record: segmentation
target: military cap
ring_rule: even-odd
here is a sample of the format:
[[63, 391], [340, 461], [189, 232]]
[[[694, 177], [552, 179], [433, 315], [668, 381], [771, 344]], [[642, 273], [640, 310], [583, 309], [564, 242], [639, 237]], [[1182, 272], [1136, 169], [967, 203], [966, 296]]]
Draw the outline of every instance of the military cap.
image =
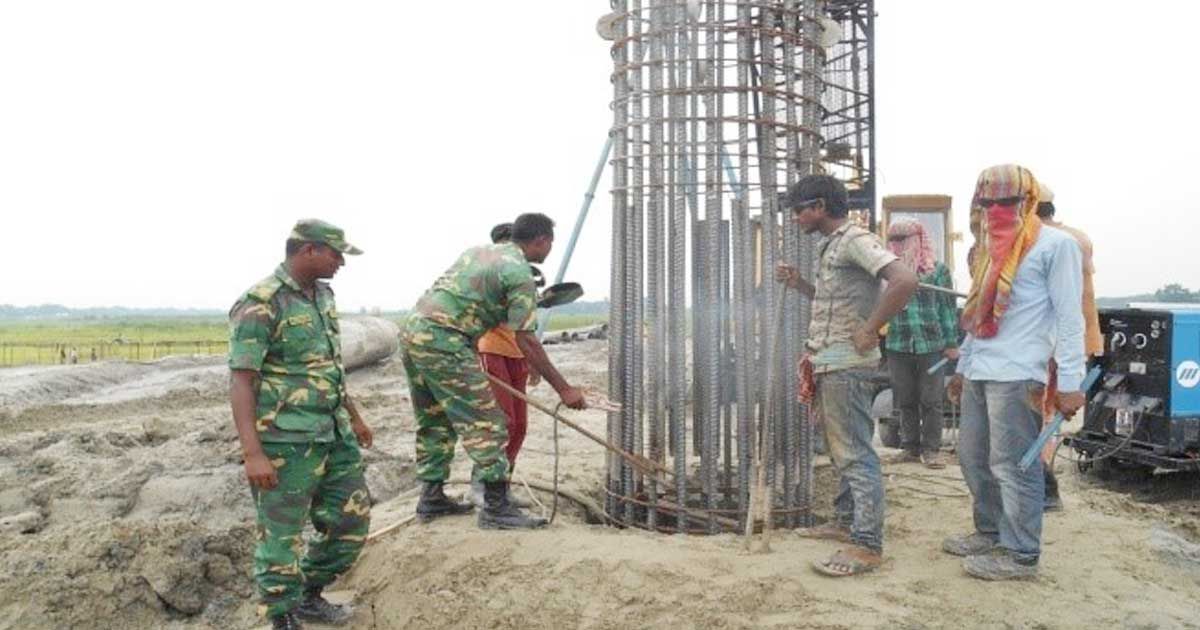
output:
[[292, 240], [321, 243], [345, 254], [354, 255], [363, 254], [362, 250], [346, 242], [343, 230], [329, 223], [315, 219], [303, 219], [296, 223], [289, 237]]

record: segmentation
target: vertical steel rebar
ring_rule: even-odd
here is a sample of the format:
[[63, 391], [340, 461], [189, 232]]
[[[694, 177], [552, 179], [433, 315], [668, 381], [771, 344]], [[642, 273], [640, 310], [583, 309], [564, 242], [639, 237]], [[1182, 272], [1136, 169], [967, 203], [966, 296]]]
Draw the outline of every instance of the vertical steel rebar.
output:
[[[721, 238], [722, 248], [720, 284], [722, 294], [720, 300], [722, 309], [719, 315], [721, 334], [720, 376], [722, 428], [722, 473], [721, 484], [723, 505], [728, 506], [731, 500], [730, 491], [733, 473], [733, 417], [731, 384], [734, 378], [731, 368], [732, 354], [732, 340], [731, 249], [731, 222], [725, 220]], [[727, 175], [732, 175], [732, 167], [729, 162], [724, 136], [727, 125], [724, 106], [726, 93], [725, 86], [727, 37], [726, 22], [726, 2], [720, 0], [717, 4], [718, 44], [717, 55], [713, 62], [717, 65], [715, 90], [718, 94], [716, 116], [720, 122], [721, 135], [720, 150], [721, 166], [725, 168]], [[731, 191], [737, 182], [730, 180]]]
[[[625, 449], [666, 465], [673, 479], [648, 475], [619, 458], [608, 457], [608, 511], [624, 523], [667, 531], [716, 531], [736, 529], [726, 517], [736, 513], [745, 526], [756, 453], [763, 461], [771, 501], [768, 523], [810, 524], [812, 431], [805, 410], [797, 406], [794, 368], [810, 320], [808, 300], [783, 290], [773, 279], [779, 261], [794, 262], [811, 278], [815, 238], [802, 234], [778, 206], [777, 195], [803, 175], [822, 169], [821, 130], [851, 120], [850, 106], [831, 120], [821, 108], [823, 63], [818, 18], [827, 14], [820, 0], [613, 0], [613, 131], [613, 254], [609, 345], [610, 397], [622, 403], [622, 412], [609, 415], [609, 438]], [[843, 22], [863, 19], [858, 2], [837, 3], [834, 17]], [[757, 375], [777, 374], [775, 389]], [[841, 98], [854, 91], [848, 77]]]
[[[801, 174], [818, 173], [820, 156], [820, 138], [817, 133], [821, 122], [821, 111], [816, 105], [820, 100], [822, 90], [821, 77], [824, 49], [812, 44], [811, 52], [803, 56], [802, 93], [806, 107], [802, 110], [802, 126], [811, 132], [804, 135], [801, 153]], [[796, 491], [797, 502], [802, 509], [797, 525], [807, 527], [814, 524], [812, 511], [813, 483], [813, 424], [807, 421], [810, 409], [800, 408], [799, 427], [801, 431], [798, 487]], [[817, 42], [821, 27], [817, 19], [825, 14], [823, 0], [813, 0], [804, 3], [803, 33], [806, 42]], [[819, 240], [815, 234], [800, 240], [798, 255], [800, 270], [806, 277], [812, 279], [816, 266], [817, 249]], [[806, 344], [809, 325], [811, 321], [811, 302], [805, 300], [799, 311], [801, 316], [798, 325], [802, 331], [802, 339]]]
[[[647, 212], [649, 227], [647, 243], [647, 318], [649, 354], [646, 392], [650, 440], [650, 458], [657, 462], [665, 462], [664, 433], [665, 409], [664, 398], [665, 388], [664, 373], [666, 361], [664, 340], [666, 336], [665, 316], [666, 298], [665, 288], [664, 243], [665, 231], [664, 212], [665, 200], [663, 158], [663, 78], [662, 74], [663, 40], [659, 27], [661, 21], [657, 19], [658, 0], [648, 0], [649, 20], [642, 20], [648, 24], [649, 42], [649, 166], [650, 194]], [[651, 478], [648, 490], [650, 505], [648, 512], [648, 525], [652, 530], [658, 526], [658, 512], [656, 505], [659, 491], [657, 478]]]
[[[761, 352], [762, 374], [769, 375], [778, 373], [778, 353], [774, 351], [775, 335], [778, 325], [776, 318], [782, 316], [776, 304], [781, 298], [778, 284], [772, 279], [778, 260], [779, 235], [776, 209], [777, 185], [777, 118], [778, 108], [777, 91], [782, 77], [776, 54], [776, 42], [778, 33], [779, 5], [773, 3], [760, 8], [759, 43], [763, 72], [761, 76], [762, 99], [761, 184], [761, 217], [763, 226], [762, 281], [762, 302], [760, 334], [765, 345]], [[759, 418], [759, 457], [762, 461], [768, 487], [773, 487], [778, 459], [774, 443], [776, 415], [769, 412], [779, 394], [771, 388], [770, 380], [764, 379]], [[773, 505], [768, 503], [761, 508], [765, 519], [770, 519]]]
[[[672, 175], [672, 200], [668, 222], [669, 239], [668, 248], [669, 317], [672, 334], [668, 342], [670, 413], [674, 451], [675, 500], [681, 506], [687, 505], [686, 377], [686, 277], [685, 272], [687, 217], [686, 212], [688, 188], [686, 126], [683, 121], [686, 105], [682, 92], [685, 88], [687, 76], [681, 53], [683, 7], [674, 4], [663, 22], [670, 24], [668, 53], [671, 90], [669, 98], [672, 143], [675, 165]], [[680, 530], [687, 530], [687, 517], [679, 510], [677, 523]]]
[[[754, 446], [752, 435], [755, 396], [752, 390], [752, 368], [756, 345], [753, 324], [755, 304], [753, 292], [755, 262], [750, 219], [750, 155], [749, 146], [751, 67], [754, 63], [751, 30], [751, 7], [747, 0], [737, 2], [737, 106], [738, 150], [741, 192], [735, 203], [734, 225], [735, 257], [735, 307], [737, 322], [735, 341], [735, 381], [738, 421], [738, 504], [744, 508], [749, 505], [751, 468]], [[745, 509], [743, 509], [743, 522], [738, 525], [744, 529]]]
[[[633, 224], [631, 285], [627, 294], [634, 296], [631, 318], [636, 334], [628, 335], [633, 338], [632, 350], [634, 403], [633, 419], [634, 437], [629, 442], [628, 452], [645, 455], [644, 406], [644, 347], [643, 343], [644, 305], [643, 293], [644, 271], [644, 217], [644, 191], [643, 134], [644, 130], [643, 103], [644, 98], [642, 81], [641, 0], [629, 0], [631, 12], [626, 21], [632, 59], [629, 72], [630, 88], [631, 154], [630, 201]], [[641, 471], [633, 471], [633, 477], [627, 492], [636, 496], [645, 485]]]
[[[614, 92], [614, 124], [611, 134], [614, 141], [613, 165], [612, 218], [613, 225], [611, 282], [610, 286], [609, 395], [612, 400], [624, 400], [625, 382], [623, 378], [624, 362], [623, 344], [624, 340], [625, 282], [625, 193], [626, 150], [625, 133], [628, 115], [624, 105], [625, 97], [621, 76], [624, 71], [626, 56], [623, 39], [625, 28], [619, 25], [617, 42], [612, 48], [614, 71], [611, 76]], [[618, 515], [624, 508], [616, 498], [624, 496], [622, 469], [625, 465], [619, 458], [606, 451], [608, 466], [608, 483], [609, 491], [606, 503], [609, 515]], [[608, 414], [608, 437], [613, 442], [623, 444], [624, 411]], [[627, 4], [626, 0], [613, 0], [611, 5], [618, 14], [626, 12]]]
[[[782, 403], [782, 425], [781, 430], [783, 469], [782, 495], [787, 527], [794, 527], [796, 522], [793, 510], [796, 506], [796, 472], [802, 456], [797, 453], [797, 446], [802, 428], [798, 426], [797, 381], [794, 377], [783, 380]], [[797, 342], [800, 303], [799, 291], [788, 291], [783, 294], [786, 299], [782, 364], [780, 368], [784, 374], [794, 374], [798, 351]], [[783, 27], [784, 33], [782, 45], [785, 76], [785, 90], [788, 95], [795, 94], [795, 74], [794, 70], [795, 48], [794, 35], [799, 33], [798, 19], [800, 0], [788, 0], [785, 4]], [[797, 264], [796, 254], [799, 250], [798, 229], [785, 209], [781, 209], [784, 228], [782, 256], [787, 264]], [[786, 154], [789, 159], [799, 154], [798, 128], [799, 122], [795, 107], [787, 107], [785, 116], [788, 127], [786, 134]], [[797, 180], [796, 168], [785, 168], [786, 185], [790, 188]]]

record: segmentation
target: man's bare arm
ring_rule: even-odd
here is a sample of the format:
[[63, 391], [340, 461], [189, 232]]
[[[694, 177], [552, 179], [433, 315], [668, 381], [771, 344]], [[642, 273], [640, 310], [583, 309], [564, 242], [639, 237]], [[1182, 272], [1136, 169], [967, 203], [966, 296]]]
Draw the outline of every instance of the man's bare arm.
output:
[[346, 394], [343, 399], [343, 404], [347, 409], [351, 416], [351, 427], [360, 446], [364, 448], [370, 448], [373, 444], [373, 432], [365, 422], [357, 409], [350, 396]]
[[883, 268], [879, 274], [888, 284], [875, 308], [864, 325], [873, 332], [878, 330], [905, 307], [918, 287], [918, 279], [916, 274], [899, 261], [893, 261]]
[[796, 289], [811, 300], [815, 295], [815, 286], [811, 283], [804, 279], [799, 270], [795, 266], [784, 264], [779, 264], [776, 269], [776, 281], [784, 283], [791, 288]]
[[581, 392], [569, 384], [551, 363], [535, 333], [526, 331], [517, 331], [516, 340], [521, 351], [530, 365], [531, 369], [542, 376], [548, 384], [555, 389], [563, 403], [572, 409], [584, 409], [586, 405]]
[[887, 321], [905, 307], [918, 285], [918, 279], [915, 273], [898, 261], [893, 261], [880, 270], [879, 275], [887, 282], [887, 286], [875, 308], [861, 328], [853, 334], [853, 343], [859, 353], [865, 354], [878, 344], [878, 332]]

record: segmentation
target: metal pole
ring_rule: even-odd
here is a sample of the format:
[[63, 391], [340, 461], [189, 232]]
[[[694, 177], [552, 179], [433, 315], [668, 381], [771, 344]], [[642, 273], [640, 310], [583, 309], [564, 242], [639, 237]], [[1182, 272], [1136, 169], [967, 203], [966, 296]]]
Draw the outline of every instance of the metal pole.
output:
[[569, 265], [576, 245], [590, 208], [595, 196], [595, 191], [602, 176], [614, 143], [613, 137], [610, 135], [606, 140], [600, 157], [597, 162], [574, 226], [571, 236], [564, 252], [563, 258], [556, 273], [554, 283], [563, 283], [566, 271]]
[[[595, 192], [606, 165], [614, 143], [612, 134], [606, 140], [602, 153], [596, 165], [589, 185], [584, 195], [584, 199], [576, 219], [573, 229], [554, 279], [554, 284], [563, 282], [566, 271], [569, 265], [584, 224], [595, 196]], [[539, 314], [537, 332], [539, 340], [544, 333], [550, 313], [550, 309], [542, 309]]]

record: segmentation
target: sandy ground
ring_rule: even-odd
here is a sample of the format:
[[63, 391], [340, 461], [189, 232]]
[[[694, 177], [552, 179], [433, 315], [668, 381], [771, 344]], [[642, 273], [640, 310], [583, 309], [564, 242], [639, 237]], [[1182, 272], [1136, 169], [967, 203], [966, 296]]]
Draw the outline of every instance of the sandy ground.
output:
[[[1200, 628], [1200, 478], [1160, 474], [1148, 483], [1099, 482], [1059, 459], [1066, 511], [1046, 517], [1042, 577], [1032, 582], [994, 584], [968, 578], [957, 560], [938, 551], [942, 537], [970, 529], [970, 507], [956, 466], [935, 473], [913, 464], [887, 463], [886, 566], [872, 575], [836, 581], [814, 574], [808, 565], [836, 547], [776, 530], [770, 553], [748, 553], [736, 536], [668, 536], [589, 524], [582, 509], [565, 499], [552, 526], [537, 532], [482, 532], [471, 515], [402, 528], [369, 545], [358, 566], [335, 587], [356, 600], [355, 628]], [[152, 364], [112, 364], [0, 370], [0, 628], [261, 628], [254, 614], [251, 574], [252, 512], [226, 402], [224, 370], [212, 359], [176, 358]], [[412, 513], [413, 418], [400, 365], [390, 363], [353, 372], [350, 386], [377, 433], [376, 447], [366, 454], [375, 505], [374, 529]], [[568, 490], [598, 499], [604, 473], [602, 448], [565, 429], [561, 434], [560, 484]], [[604, 387], [605, 342], [590, 341], [550, 348], [551, 355], [576, 384]], [[554, 454], [549, 420], [533, 411], [529, 437], [517, 470], [519, 479], [549, 483]], [[604, 414], [588, 411], [573, 416], [603, 435]], [[818, 496], [828, 497], [834, 480], [827, 466], [818, 469]], [[460, 451], [454, 476], [465, 479], [469, 463]], [[549, 401], [553, 394], [543, 385], [534, 394]], [[549, 508], [550, 495], [536, 494]]]

